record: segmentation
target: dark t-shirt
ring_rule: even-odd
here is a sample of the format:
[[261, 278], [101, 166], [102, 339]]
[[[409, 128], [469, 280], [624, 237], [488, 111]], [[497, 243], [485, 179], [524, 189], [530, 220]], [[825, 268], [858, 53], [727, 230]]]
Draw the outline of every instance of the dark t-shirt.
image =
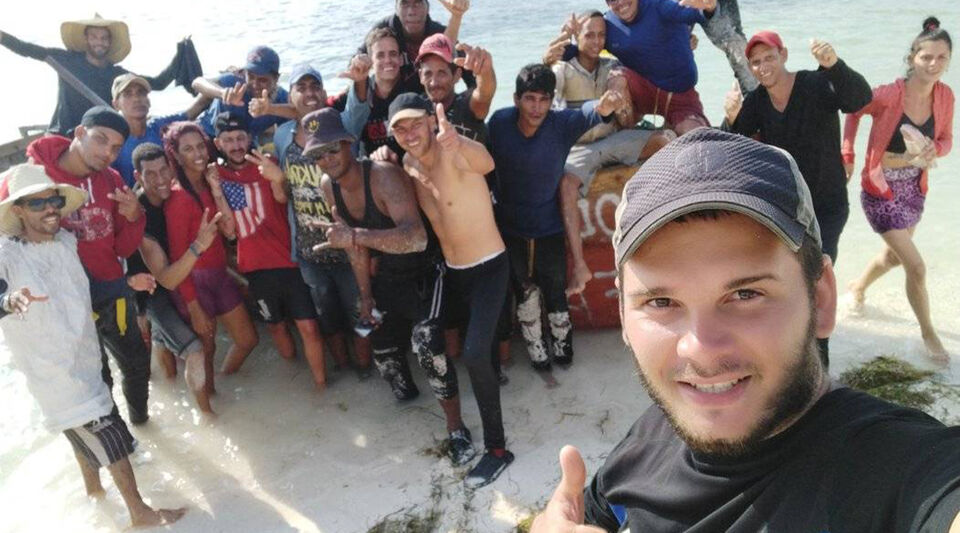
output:
[[284, 170], [289, 183], [296, 226], [295, 250], [300, 260], [316, 263], [323, 262], [347, 262], [347, 255], [342, 249], [323, 250], [319, 252], [314, 251], [313, 247], [327, 241], [324, 232], [309, 225], [313, 222], [332, 222], [331, 211], [323, 196], [321, 185], [322, 172], [313, 160], [302, 155], [303, 149], [294, 140], [286, 149]]
[[841, 154], [840, 127], [838, 112], [853, 113], [872, 101], [872, 90], [863, 76], [846, 66], [840, 59], [832, 68], [813, 71], [798, 71], [787, 105], [782, 113], [774, 108], [766, 88], [761, 86], [748, 94], [733, 125], [723, 122], [722, 129], [749, 136], [759, 133], [760, 141], [786, 150], [796, 160], [798, 167], [810, 189], [815, 209], [819, 213], [847, 204], [846, 175]]
[[586, 521], [612, 532], [621, 530], [621, 515], [632, 532], [726, 531], [731, 532], [912, 532], [917, 531], [946, 532], [960, 509], [960, 427], [947, 427], [921, 412], [896, 406], [861, 392], [842, 387], [827, 394], [793, 426], [762, 443], [756, 453], [737, 461], [694, 454], [672, 429], [659, 406], [649, 408], [610, 455], [585, 491]]
[[[148, 238], [156, 241], [167, 255], [169, 261], [169, 254], [166, 223], [162, 204], [158, 207], [151, 204], [147, 198], [146, 194], [140, 193], [139, 200], [144, 209], [146, 224], [144, 232], [144, 238]], [[146, 266], [139, 250], [127, 258], [127, 274], [128, 276], [140, 273], [149, 273], [149, 269]]]
[[475, 116], [470, 106], [470, 100], [475, 89], [469, 89], [456, 95], [450, 108], [446, 110], [446, 115], [448, 120], [457, 130], [459, 134], [476, 141], [482, 144], [486, 144], [487, 138], [487, 128], [485, 122]]
[[[384, 145], [389, 145], [391, 149], [399, 155], [402, 161], [403, 152], [393, 137], [389, 135], [388, 126], [389, 105], [399, 95], [408, 92], [421, 93], [418, 79], [414, 76], [402, 77], [385, 99], [377, 95], [374, 78], [371, 76], [368, 83], [370, 88], [368, 100], [371, 107], [369, 116], [360, 136], [362, 156], [368, 156]], [[330, 104], [342, 113], [346, 106], [347, 94], [345, 91]]]

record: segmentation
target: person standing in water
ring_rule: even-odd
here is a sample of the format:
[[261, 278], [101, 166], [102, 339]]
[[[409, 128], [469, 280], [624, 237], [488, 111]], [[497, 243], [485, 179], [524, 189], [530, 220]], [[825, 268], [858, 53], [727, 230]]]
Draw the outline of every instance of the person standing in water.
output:
[[949, 356], [933, 326], [926, 283], [926, 267], [912, 236], [921, 217], [928, 188], [928, 172], [937, 158], [947, 155], [951, 149], [954, 102], [953, 91], [940, 80], [948, 68], [952, 52], [952, 40], [935, 17], [928, 17], [923, 24], [923, 29], [913, 42], [908, 56], [906, 77], [873, 89], [873, 101], [858, 112], [848, 115], [844, 130], [842, 151], [847, 175], [853, 175], [854, 142], [861, 117], [868, 113], [873, 119], [861, 181], [861, 200], [864, 212], [873, 230], [881, 235], [885, 243], [884, 249], [850, 285], [856, 307], [862, 307], [868, 287], [892, 268], [902, 265], [905, 271], [907, 297], [920, 325], [922, 337], [929, 355], [938, 362], [948, 363]]

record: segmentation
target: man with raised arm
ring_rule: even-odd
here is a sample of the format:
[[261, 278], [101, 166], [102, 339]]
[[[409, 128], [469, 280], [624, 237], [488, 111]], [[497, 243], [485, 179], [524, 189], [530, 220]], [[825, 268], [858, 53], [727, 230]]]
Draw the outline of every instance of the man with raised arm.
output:
[[[421, 46], [415, 62], [420, 81], [429, 100], [435, 104], [442, 104], [446, 112], [446, 118], [456, 129], [458, 133], [482, 144], [486, 143], [487, 135], [486, 120], [496, 89], [497, 84], [492, 57], [488, 51], [478, 46], [472, 46], [462, 43], [457, 44], [445, 34], [440, 33], [428, 37]], [[476, 86], [460, 93], [455, 93], [455, 85], [467, 71], [475, 74]], [[457, 50], [465, 53], [463, 57], [456, 57]]]
[[247, 54], [245, 65], [239, 72], [226, 72], [215, 78], [197, 77], [192, 83], [192, 88], [202, 95], [214, 100], [197, 120], [211, 138], [215, 135], [215, 124], [220, 112], [232, 111], [243, 115], [249, 124], [250, 134], [255, 141], [259, 141], [265, 132], [293, 117], [293, 111], [288, 105], [289, 94], [286, 89], [278, 85], [280, 62], [278, 54], [270, 47], [261, 45], [253, 48]]
[[482, 144], [462, 136], [448, 120], [442, 103], [436, 104], [435, 113], [432, 104], [420, 95], [408, 93], [397, 98], [391, 106], [390, 127], [400, 146], [405, 150], [404, 169], [414, 178], [416, 198], [436, 233], [447, 265], [448, 294], [458, 298], [448, 298], [448, 305], [467, 309], [468, 316], [461, 358], [467, 367], [483, 424], [486, 454], [464, 480], [468, 485], [481, 486], [493, 481], [513, 459], [513, 454], [505, 448], [498, 375], [499, 355], [495, 341], [498, 321], [503, 317], [509, 276], [509, 262], [503, 240], [496, 225], [491, 197], [485, 176], [494, 169], [493, 159]]
[[193, 120], [210, 104], [211, 100], [203, 95], [197, 96], [189, 107], [180, 113], [164, 116], [149, 116], [151, 104], [149, 97], [151, 90], [150, 84], [146, 79], [131, 73], [126, 73], [115, 78], [111, 89], [112, 105], [126, 120], [130, 129], [130, 134], [127, 138], [117, 158], [111, 166], [119, 172], [127, 186], [133, 187], [136, 182], [134, 175], [135, 170], [132, 161], [132, 154], [139, 144], [150, 142], [158, 145], [162, 145], [162, 133], [165, 127], [174, 121]]
[[[786, 68], [788, 52], [779, 35], [771, 31], [761, 31], [751, 38], [746, 48], [751, 70], [760, 85], [743, 99], [736, 82], [727, 95], [724, 104], [725, 118], [720, 128], [747, 136], [759, 135], [759, 141], [784, 149], [793, 156], [810, 190], [822, 237], [823, 251], [836, 264], [839, 239], [849, 215], [846, 174], [841, 153], [839, 112], [852, 113], [868, 104], [872, 98], [872, 90], [866, 79], [843, 62], [829, 43], [817, 40], [811, 42], [810, 52], [819, 64], [817, 71], [802, 70], [790, 73]], [[829, 361], [827, 339], [820, 339], [820, 349], [825, 365]]]
[[[42, 61], [49, 57], [57, 62], [107, 104], [111, 102], [111, 87], [117, 76], [128, 73], [124, 67], [118, 65], [129, 53], [131, 49], [128, 26], [122, 21], [103, 19], [97, 14], [93, 19], [64, 22], [61, 26], [61, 36], [66, 49], [44, 47], [22, 41], [6, 32], [0, 32], [0, 44], [18, 55]], [[79, 123], [84, 112], [97, 105], [72, 86], [58, 72], [58, 97], [56, 106], [47, 131], [66, 136]], [[174, 79], [174, 71], [169, 67], [156, 77], [142, 77], [152, 89], [159, 90], [166, 88]]]
[[87, 199], [87, 193], [75, 186], [54, 183], [40, 165], [17, 165], [0, 180], [0, 279], [4, 280], [0, 294], [0, 348], [9, 355], [12, 364], [24, 374], [28, 389], [39, 405], [45, 427], [52, 432], [63, 432], [70, 443], [81, 471], [87, 495], [96, 498], [105, 497], [99, 471], [102, 466], [109, 471], [125, 503], [134, 527], [152, 526], [175, 522], [184, 515], [185, 509], [153, 509], [144, 502], [138, 488], [129, 456], [134, 451], [136, 441], [115, 409], [111, 395], [101, 376], [101, 359], [96, 330], [93, 320], [88, 280], [78, 256], [78, 242], [75, 236], [61, 227], [61, 217], [74, 213]]
[[[450, 18], [446, 26], [433, 20], [429, 15], [429, 0], [395, 0], [395, 14], [387, 17], [378, 22], [371, 30], [389, 28], [397, 37], [402, 57], [402, 68], [406, 77], [415, 75], [415, 61], [419, 54], [419, 50], [425, 40], [433, 35], [444, 34], [454, 42], [458, 40], [459, 32], [463, 16], [470, 8], [470, 0], [438, 0], [450, 14]], [[371, 54], [369, 44], [364, 43], [357, 52]], [[471, 76], [464, 80], [469, 87], [475, 85]], [[421, 92], [421, 88], [416, 88], [414, 92]]]
[[[490, 146], [496, 166], [496, 189], [498, 225], [504, 236], [511, 264], [511, 277], [517, 302], [517, 313], [532, 365], [540, 371], [551, 368], [550, 352], [561, 367], [571, 364], [573, 357], [572, 332], [566, 292], [571, 283], [567, 278], [567, 237], [571, 231], [579, 232], [580, 212], [576, 204], [578, 197], [576, 188], [562, 187], [565, 159], [580, 136], [601, 122], [609, 122], [625, 100], [617, 91], [606, 91], [600, 99], [586, 102], [578, 109], [551, 110], [551, 104], [555, 95], [556, 77], [547, 65], [533, 64], [523, 67], [517, 77], [513, 106], [496, 111], [489, 120]], [[541, 293], [549, 321], [550, 343], [545, 345], [543, 338]], [[582, 263], [582, 248], [570, 247], [576, 263]]]

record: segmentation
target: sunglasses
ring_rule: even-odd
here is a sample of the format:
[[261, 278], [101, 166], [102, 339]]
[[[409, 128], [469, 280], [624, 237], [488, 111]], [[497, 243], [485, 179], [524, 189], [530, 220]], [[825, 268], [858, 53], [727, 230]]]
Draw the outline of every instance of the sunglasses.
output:
[[338, 142], [319, 147], [311, 151], [314, 158], [319, 159], [339, 153], [341, 149], [340, 143]]
[[27, 209], [34, 212], [41, 212], [45, 210], [47, 205], [51, 206], [58, 210], [63, 208], [66, 203], [66, 198], [61, 195], [56, 195], [51, 197], [43, 198], [23, 199], [15, 202], [16, 205], [26, 206]]

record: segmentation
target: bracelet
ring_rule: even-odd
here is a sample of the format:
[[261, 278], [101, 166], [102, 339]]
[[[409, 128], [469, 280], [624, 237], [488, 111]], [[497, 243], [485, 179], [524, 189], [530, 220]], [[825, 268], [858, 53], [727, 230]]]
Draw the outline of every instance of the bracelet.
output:
[[189, 251], [195, 255], [195, 257], [199, 259], [202, 253], [203, 252], [199, 251], [198, 247], [195, 242], [193, 242], [188, 246]]
[[11, 313], [14, 311], [9, 307], [10, 299], [10, 292], [0, 296], [0, 309], [7, 313]]

